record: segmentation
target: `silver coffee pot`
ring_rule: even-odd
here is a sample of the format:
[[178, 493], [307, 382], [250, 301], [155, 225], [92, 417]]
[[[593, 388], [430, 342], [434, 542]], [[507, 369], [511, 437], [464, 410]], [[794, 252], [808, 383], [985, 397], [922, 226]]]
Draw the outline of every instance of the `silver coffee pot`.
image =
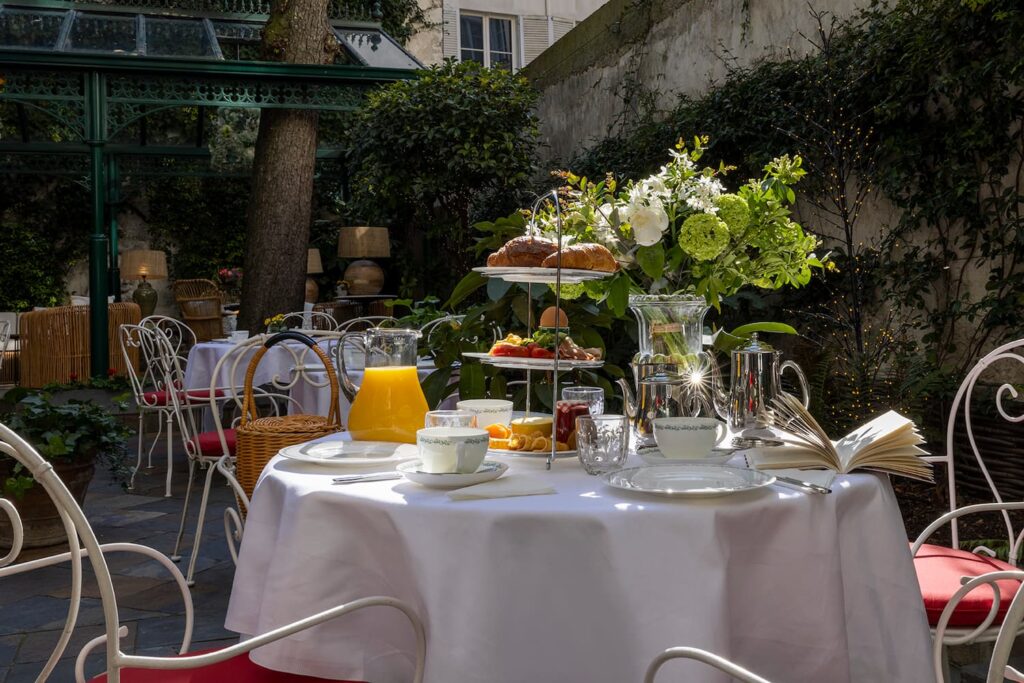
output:
[[809, 390], [806, 376], [799, 366], [791, 360], [781, 361], [781, 352], [758, 339], [755, 332], [747, 344], [731, 352], [731, 381], [729, 391], [725, 389], [716, 363], [711, 363], [712, 375], [712, 389], [715, 409], [721, 418], [727, 422], [731, 430], [742, 437], [750, 436], [758, 430], [769, 429], [774, 426], [774, 414], [771, 401], [782, 392], [781, 378], [784, 371], [791, 369], [796, 376], [802, 393], [802, 402], [806, 408], [809, 404]]

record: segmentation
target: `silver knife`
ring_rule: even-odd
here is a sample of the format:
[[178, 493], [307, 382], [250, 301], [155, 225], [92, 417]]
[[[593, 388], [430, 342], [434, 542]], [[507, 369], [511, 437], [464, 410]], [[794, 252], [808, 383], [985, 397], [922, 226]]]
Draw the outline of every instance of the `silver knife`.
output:
[[378, 481], [384, 481], [402, 478], [402, 474], [398, 472], [380, 472], [378, 473], [372, 473], [353, 475], [347, 475], [334, 478], [332, 484], [345, 484]]
[[821, 494], [828, 494], [832, 492], [831, 488], [812, 483], [789, 477], [774, 474], [770, 476], [775, 476], [777, 482], [799, 488], [808, 491]]

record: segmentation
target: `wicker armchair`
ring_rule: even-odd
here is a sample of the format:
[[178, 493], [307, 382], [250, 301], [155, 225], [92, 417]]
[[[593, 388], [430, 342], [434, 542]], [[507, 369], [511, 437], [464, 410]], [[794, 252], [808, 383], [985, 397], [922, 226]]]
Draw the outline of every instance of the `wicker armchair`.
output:
[[[20, 319], [20, 385], [37, 389], [49, 383], [65, 383], [76, 377], [85, 381], [90, 375], [89, 306], [64, 306], [24, 313]], [[108, 307], [109, 368], [113, 368], [118, 376], [127, 373], [127, 365], [117, 341], [117, 331], [122, 324], [138, 324], [141, 318], [140, 308], [136, 303], [110, 303]], [[137, 350], [133, 359], [130, 355], [128, 359], [137, 364]]]
[[175, 280], [173, 287], [175, 299], [180, 308], [182, 320], [191, 328], [199, 342], [212, 340], [223, 336], [222, 325], [222, 312], [223, 298], [217, 284], [212, 281], [203, 279]]

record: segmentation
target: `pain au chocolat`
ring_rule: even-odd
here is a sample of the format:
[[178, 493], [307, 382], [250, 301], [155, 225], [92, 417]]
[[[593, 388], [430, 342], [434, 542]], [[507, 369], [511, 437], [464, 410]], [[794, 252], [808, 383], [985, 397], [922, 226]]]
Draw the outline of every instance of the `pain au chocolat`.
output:
[[534, 236], [520, 236], [510, 240], [497, 251], [488, 256], [487, 263], [488, 267], [540, 267], [546, 258], [557, 251], [555, 243], [549, 240]]
[[[615, 272], [618, 266], [611, 252], [603, 246], [598, 244], [589, 243], [566, 246], [561, 252], [561, 267], [567, 269], [573, 269], [590, 270], [606, 272]], [[551, 268], [558, 268], [558, 254], [551, 254], [544, 259], [541, 266]]]

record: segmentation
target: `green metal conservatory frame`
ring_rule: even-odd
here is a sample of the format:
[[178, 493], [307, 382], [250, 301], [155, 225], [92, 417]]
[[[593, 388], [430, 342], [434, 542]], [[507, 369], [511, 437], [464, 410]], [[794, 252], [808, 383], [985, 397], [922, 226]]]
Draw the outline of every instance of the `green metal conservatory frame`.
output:
[[[108, 353], [108, 291], [119, 292], [117, 211], [122, 166], [134, 173], [191, 175], [209, 173], [202, 115], [198, 116], [194, 144], [150, 144], [146, 135], [146, 117], [165, 110], [184, 107], [213, 108], [279, 108], [342, 112], [356, 110], [369, 90], [383, 83], [414, 77], [420, 64], [380, 28], [372, 10], [361, 12], [350, 5], [332, 5], [331, 22], [339, 47], [339, 63], [324, 66], [298, 65], [244, 59], [253, 55], [269, 11], [269, 0], [118, 0], [117, 4], [54, 0], [22, 0], [0, 3], [0, 102], [12, 104], [17, 120], [17, 139], [0, 139], [0, 173], [61, 173], [86, 177], [91, 192], [92, 224], [89, 251], [91, 373], [106, 374]], [[31, 128], [28, 114], [50, 121], [61, 133], [44, 140]], [[323, 147], [317, 153], [321, 165], [337, 163], [340, 151]]]

